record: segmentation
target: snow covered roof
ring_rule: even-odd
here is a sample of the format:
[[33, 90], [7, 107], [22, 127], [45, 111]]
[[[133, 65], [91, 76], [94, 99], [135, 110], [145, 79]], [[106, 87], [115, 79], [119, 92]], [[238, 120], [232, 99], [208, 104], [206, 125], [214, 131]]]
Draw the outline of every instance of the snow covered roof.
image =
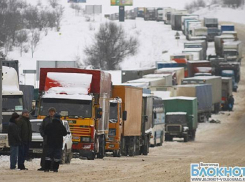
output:
[[187, 48], [183, 49], [183, 52], [198, 52], [202, 50], [202, 48]]
[[210, 61], [205, 60], [202, 60], [198, 61], [188, 61], [188, 63], [210, 63]]
[[149, 75], [144, 75], [143, 78], [163, 78], [168, 77], [173, 75], [169, 74], [147, 74]]
[[42, 96], [42, 98], [46, 98], [59, 99], [75, 100], [92, 100], [93, 97], [90, 95], [77, 95], [79, 94], [73, 95], [57, 94], [51, 93], [53, 94], [46, 94]]
[[154, 78], [142, 78], [134, 80], [131, 80], [127, 82], [129, 83], [148, 83], [156, 81], [160, 81], [164, 79], [162, 78], [158, 78], [152, 77]]
[[173, 97], [167, 98], [163, 98], [163, 100], [177, 100], [175, 99], [184, 100], [194, 100], [197, 98], [195, 97], [186, 97], [181, 96], [177, 97]]
[[228, 42], [224, 42], [223, 44], [224, 46], [227, 45], [236, 45], [241, 44], [241, 41], [232, 41]]
[[208, 80], [216, 78], [222, 78], [219, 76], [199, 76], [197, 77], [193, 77], [185, 78], [182, 80]]
[[186, 115], [188, 113], [184, 112], [167, 112], [166, 115]]
[[163, 99], [163, 98], [167, 98], [171, 97], [171, 92], [169, 91], [152, 91], [152, 92], [154, 95], [155, 96], [159, 97]]

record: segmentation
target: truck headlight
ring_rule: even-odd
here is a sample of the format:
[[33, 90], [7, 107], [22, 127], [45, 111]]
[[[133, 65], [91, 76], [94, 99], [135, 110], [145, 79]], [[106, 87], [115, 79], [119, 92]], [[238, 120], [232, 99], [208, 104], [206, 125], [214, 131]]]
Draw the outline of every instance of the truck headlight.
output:
[[189, 128], [185, 126], [184, 128], [183, 126], [183, 131], [185, 132], [189, 130]]
[[90, 137], [81, 137], [81, 141], [84, 142], [90, 142]]

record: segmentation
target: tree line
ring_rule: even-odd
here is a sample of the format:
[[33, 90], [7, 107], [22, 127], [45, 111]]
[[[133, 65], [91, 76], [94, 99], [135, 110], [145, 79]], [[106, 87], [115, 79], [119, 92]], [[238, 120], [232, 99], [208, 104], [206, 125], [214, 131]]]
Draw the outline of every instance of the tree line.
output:
[[27, 52], [30, 50], [33, 58], [36, 47], [41, 39], [41, 35], [42, 31], [46, 36], [49, 30], [56, 29], [58, 32], [60, 29], [60, 25], [64, 9], [58, 2], [60, 0], [49, 0], [50, 6], [48, 7], [42, 5], [40, 0], [36, 6], [27, 3], [23, 0], [0, 0], [0, 49], [2, 56], [7, 56], [9, 51], [13, 49], [13, 47], [19, 47], [21, 57], [23, 52]]

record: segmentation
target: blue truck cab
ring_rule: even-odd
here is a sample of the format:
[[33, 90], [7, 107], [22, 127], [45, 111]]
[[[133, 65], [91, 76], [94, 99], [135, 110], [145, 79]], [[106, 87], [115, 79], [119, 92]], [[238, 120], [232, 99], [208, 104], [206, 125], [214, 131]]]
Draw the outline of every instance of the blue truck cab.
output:
[[223, 77], [231, 77], [232, 79], [232, 83], [233, 91], [235, 91], [236, 92], [238, 88], [238, 83], [236, 83], [235, 78], [235, 74], [234, 70], [222, 70], [221, 75]]

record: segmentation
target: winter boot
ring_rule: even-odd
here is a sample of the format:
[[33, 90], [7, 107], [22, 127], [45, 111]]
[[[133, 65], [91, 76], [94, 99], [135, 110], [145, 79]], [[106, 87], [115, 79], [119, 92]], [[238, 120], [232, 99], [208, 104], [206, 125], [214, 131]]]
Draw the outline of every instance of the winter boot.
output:
[[53, 167], [53, 172], [58, 172], [59, 167], [59, 163], [61, 162], [55, 162], [54, 160]]
[[45, 160], [45, 167], [44, 172], [49, 172], [51, 164], [51, 161], [49, 160]]

